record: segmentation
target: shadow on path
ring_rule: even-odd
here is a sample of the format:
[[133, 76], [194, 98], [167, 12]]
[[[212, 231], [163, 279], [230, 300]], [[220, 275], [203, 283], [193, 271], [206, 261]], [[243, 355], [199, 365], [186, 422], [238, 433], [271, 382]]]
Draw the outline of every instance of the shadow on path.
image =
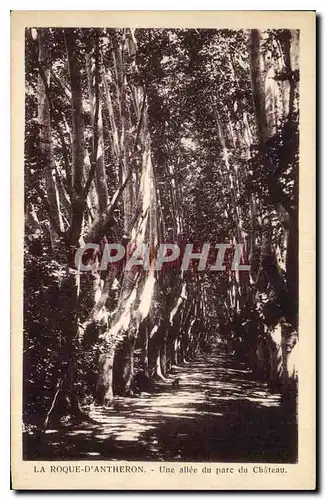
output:
[[173, 376], [180, 376], [180, 386], [175, 390], [169, 382], [158, 384], [159, 393], [153, 394], [143, 394], [136, 398], [117, 398], [113, 408], [93, 407], [89, 413], [93, 421], [62, 429], [49, 429], [41, 442], [30, 436], [25, 436], [25, 460], [101, 459], [122, 460], [139, 460], [253, 462], [292, 463], [296, 461], [297, 449], [297, 425], [287, 414], [281, 403], [279, 395], [270, 395], [264, 383], [253, 380], [252, 375], [243, 365], [222, 351], [200, 357], [196, 360], [174, 369]]

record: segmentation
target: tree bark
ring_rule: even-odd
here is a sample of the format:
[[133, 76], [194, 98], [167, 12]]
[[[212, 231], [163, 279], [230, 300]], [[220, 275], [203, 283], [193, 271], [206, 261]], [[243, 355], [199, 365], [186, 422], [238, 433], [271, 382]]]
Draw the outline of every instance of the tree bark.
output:
[[[103, 125], [102, 112], [102, 104], [100, 100], [98, 103], [95, 101], [100, 99], [99, 90], [99, 83], [96, 78], [96, 72], [102, 72], [99, 67], [99, 61], [95, 61], [93, 66], [91, 54], [86, 54], [86, 62], [88, 81], [89, 97], [91, 113], [91, 119], [93, 130], [93, 148], [95, 144], [95, 131], [97, 134], [97, 138], [98, 142], [97, 147], [96, 168], [95, 173], [95, 181], [99, 202], [99, 211], [104, 212], [108, 204], [108, 193], [106, 172], [105, 168], [104, 153]], [[95, 124], [96, 114], [96, 105], [98, 105], [98, 119], [97, 124]]]
[[71, 92], [72, 135], [72, 221], [70, 229], [70, 246], [77, 248], [81, 233], [85, 204], [85, 200], [83, 190], [83, 185], [85, 177], [85, 156], [84, 133], [83, 111], [80, 66], [77, 58], [78, 50], [76, 43], [76, 36], [73, 29], [69, 28], [64, 30], [66, 50], [67, 54]]
[[126, 337], [122, 342], [117, 348], [115, 352], [113, 372], [113, 379], [114, 383], [113, 388], [114, 394], [122, 396], [126, 396], [131, 394], [131, 386], [134, 374], [134, 358], [135, 338]]
[[107, 350], [101, 353], [99, 357], [98, 363], [98, 367], [99, 373], [96, 390], [96, 400], [98, 404], [106, 406], [111, 406], [114, 397], [113, 394], [113, 370], [115, 349], [113, 348]]
[[38, 87], [38, 119], [40, 127], [40, 137], [42, 156], [44, 164], [44, 173], [50, 219], [50, 232], [52, 248], [55, 249], [58, 243], [59, 236], [58, 229], [63, 233], [63, 222], [60, 207], [60, 201], [57, 183], [57, 176], [53, 152], [51, 122], [51, 112], [48, 91], [50, 84], [50, 69], [49, 58], [44, 31], [44, 29], [38, 29], [39, 64]]

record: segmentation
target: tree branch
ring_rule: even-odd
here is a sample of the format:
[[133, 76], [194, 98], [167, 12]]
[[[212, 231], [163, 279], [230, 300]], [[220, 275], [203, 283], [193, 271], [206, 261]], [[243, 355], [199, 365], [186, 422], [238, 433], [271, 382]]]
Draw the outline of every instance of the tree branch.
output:
[[98, 130], [99, 112], [100, 96], [99, 89], [99, 39], [97, 34], [95, 45], [95, 108], [93, 130], [93, 147], [91, 164], [91, 168], [85, 185], [84, 192], [84, 197], [86, 200], [90, 186], [95, 174], [96, 167], [97, 161], [98, 148], [99, 136]]
[[49, 202], [45, 194], [41, 188], [35, 182], [34, 186], [44, 205], [47, 211], [50, 221], [58, 236], [64, 236], [65, 234], [60, 228], [52, 214], [52, 210]]
[[114, 222], [113, 213], [118, 203], [127, 184], [131, 178], [131, 170], [125, 180], [116, 191], [112, 198], [110, 204], [105, 211], [98, 216], [95, 220], [88, 233], [84, 238], [85, 243], [91, 242], [94, 243], [98, 242], [104, 235], [108, 229]]
[[140, 116], [137, 127], [137, 131], [133, 150], [135, 154], [136, 150], [140, 134], [141, 127], [143, 119], [145, 107], [146, 99], [146, 95], [147, 93], [146, 88], [145, 86], [144, 91], [142, 106]]
[[53, 410], [58, 396], [61, 389], [63, 380], [61, 379], [60, 379], [57, 384], [56, 391], [50, 408], [48, 412], [47, 413], [46, 418], [44, 422], [44, 428], [46, 429], [48, 425], [49, 419], [50, 416]]
[[63, 92], [67, 98], [69, 103], [71, 102], [71, 93], [60, 79], [57, 77], [52, 68], [50, 69], [50, 73], [53, 79], [58, 86]]
[[58, 131], [61, 144], [64, 162], [66, 176], [67, 182], [67, 190], [70, 197], [70, 200], [72, 200], [72, 180], [70, 167], [69, 163], [69, 159], [67, 147], [65, 142], [64, 135], [59, 124], [58, 125]]

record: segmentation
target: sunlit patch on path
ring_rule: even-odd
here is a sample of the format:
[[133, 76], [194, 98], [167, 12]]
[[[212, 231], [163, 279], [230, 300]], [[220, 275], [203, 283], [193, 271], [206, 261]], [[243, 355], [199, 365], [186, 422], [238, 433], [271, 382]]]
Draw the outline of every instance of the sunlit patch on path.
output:
[[[153, 394], [143, 394], [135, 398], [116, 398], [113, 408], [91, 407], [89, 415], [93, 421], [62, 430], [49, 429], [46, 435], [46, 443], [43, 443], [38, 452], [50, 459], [64, 458], [130, 460], [154, 460], [233, 461], [292, 462], [295, 455], [296, 429], [295, 423], [289, 420], [281, 404], [279, 395], [269, 393], [264, 383], [254, 380], [251, 373], [243, 366], [224, 352], [203, 356], [182, 366], [175, 368], [172, 375], [180, 377], [180, 384], [178, 388], [172, 388], [172, 381], [158, 384], [157, 392]], [[35, 453], [31, 458], [38, 458]]]

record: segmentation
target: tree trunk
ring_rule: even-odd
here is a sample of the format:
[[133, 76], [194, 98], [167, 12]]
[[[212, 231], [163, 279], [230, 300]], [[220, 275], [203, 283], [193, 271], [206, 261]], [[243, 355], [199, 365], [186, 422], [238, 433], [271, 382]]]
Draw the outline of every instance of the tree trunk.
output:
[[55, 396], [45, 419], [45, 427], [47, 427], [50, 420], [66, 415], [70, 415], [74, 421], [78, 421], [82, 420], [84, 416], [79, 407], [77, 389], [76, 391], [77, 371], [76, 345], [78, 334], [78, 327], [76, 318], [76, 314], [78, 298], [78, 281], [76, 275], [72, 274], [68, 274], [60, 291], [60, 300], [58, 305], [61, 306], [63, 312], [59, 326], [62, 331], [62, 344], [60, 366], [61, 377], [60, 392], [59, 398]]
[[154, 373], [154, 379], [165, 381], [165, 378], [162, 372], [161, 357], [161, 347], [162, 346], [158, 345], [155, 350], [156, 352], [155, 360]]
[[63, 232], [63, 222], [60, 207], [60, 201], [56, 178], [56, 170], [53, 152], [51, 122], [51, 109], [49, 100], [50, 72], [48, 53], [46, 45], [46, 37], [44, 37], [43, 30], [39, 28], [38, 32], [39, 60], [38, 93], [38, 119], [40, 127], [40, 137], [42, 157], [44, 164], [44, 173], [47, 197], [49, 207], [51, 244], [53, 250], [57, 246], [59, 237], [58, 230]]
[[256, 120], [257, 126], [261, 140], [264, 142], [268, 139], [268, 132], [265, 108], [266, 101], [265, 100], [265, 89], [264, 66], [263, 58], [261, 52], [261, 34], [258, 29], [251, 30], [250, 44], [251, 66], [251, 74], [253, 93], [253, 98], [256, 115]]
[[117, 348], [115, 352], [114, 362], [113, 369], [113, 390], [115, 395], [125, 396], [131, 394], [131, 387], [132, 381], [134, 374], [134, 358], [135, 338], [126, 337], [122, 342]]
[[176, 338], [172, 341], [171, 348], [171, 362], [172, 366], [177, 366], [179, 361], [178, 356], [179, 352], [179, 343], [178, 338]]
[[78, 49], [76, 43], [76, 37], [73, 29], [64, 29], [65, 41], [68, 61], [71, 91], [72, 130], [72, 185], [75, 196], [80, 196], [83, 190], [84, 172], [84, 129], [83, 114], [82, 95], [80, 69], [77, 57]]
[[148, 323], [146, 319], [140, 326], [139, 331], [139, 337], [141, 345], [141, 367], [144, 371], [145, 372], [145, 376], [148, 377], [149, 373], [149, 340]]
[[67, 244], [67, 276], [61, 291], [62, 310], [64, 311], [62, 325], [64, 343], [63, 348], [63, 392], [69, 402], [69, 412], [75, 418], [81, 418], [76, 389], [77, 373], [77, 362], [76, 358], [78, 337], [78, 306], [80, 282], [78, 274], [72, 273], [70, 267], [74, 267], [74, 253], [78, 246], [82, 226], [84, 205], [82, 196], [84, 169], [84, 132], [81, 95], [80, 72], [76, 56], [77, 50], [75, 37], [73, 30], [67, 29], [65, 33], [65, 39], [69, 68], [71, 88], [72, 122], [72, 197], [72, 219]]
[[[99, 61], [96, 61], [93, 66], [91, 54], [86, 54], [86, 62], [88, 81], [89, 96], [91, 113], [91, 121], [93, 129], [93, 148], [94, 146], [95, 131], [97, 135], [98, 142], [97, 147], [97, 152], [95, 176], [95, 181], [99, 204], [99, 211], [102, 212], [107, 208], [108, 202], [108, 195], [107, 180], [105, 168], [104, 153], [103, 125], [102, 112], [102, 105], [100, 99], [98, 103], [96, 101], [99, 97], [99, 87], [98, 89], [99, 82], [97, 82], [95, 72], [100, 69], [96, 67], [96, 63], [99, 67]], [[98, 112], [97, 123], [95, 123], [96, 115], [96, 106], [98, 106]]]
[[283, 365], [282, 350], [282, 346], [281, 339], [279, 334], [281, 330], [281, 325], [279, 322], [272, 331], [272, 335], [277, 335], [277, 339], [275, 341], [270, 334], [267, 337], [267, 343], [269, 351], [270, 359], [270, 370], [268, 375], [268, 379], [267, 383], [271, 393], [280, 393], [282, 388], [282, 371]]
[[296, 353], [298, 340], [297, 333], [289, 323], [284, 323], [282, 326], [282, 394], [287, 397], [291, 397], [296, 395], [296, 368], [293, 362]]
[[108, 349], [107, 351], [100, 354], [98, 362], [99, 373], [96, 390], [96, 402], [101, 405], [110, 406], [113, 401], [113, 374], [114, 356], [115, 352], [114, 349]]
[[160, 350], [161, 356], [161, 370], [163, 377], [166, 377], [167, 373], [167, 349], [166, 340], [164, 339]]

